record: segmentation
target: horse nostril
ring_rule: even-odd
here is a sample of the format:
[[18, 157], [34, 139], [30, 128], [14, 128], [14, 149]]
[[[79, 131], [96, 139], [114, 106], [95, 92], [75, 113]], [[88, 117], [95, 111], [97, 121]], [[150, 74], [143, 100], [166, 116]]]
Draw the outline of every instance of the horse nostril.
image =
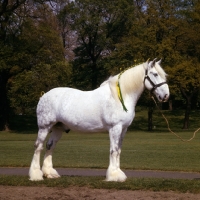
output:
[[168, 95], [166, 94], [163, 99], [164, 101], [168, 99]]

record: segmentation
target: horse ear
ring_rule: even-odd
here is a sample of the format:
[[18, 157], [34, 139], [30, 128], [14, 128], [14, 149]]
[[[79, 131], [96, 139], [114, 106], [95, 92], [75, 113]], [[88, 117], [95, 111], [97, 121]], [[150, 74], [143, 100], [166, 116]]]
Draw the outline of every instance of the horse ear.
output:
[[157, 60], [157, 64], [159, 64], [160, 65], [162, 60], [161, 58], [158, 62]]
[[155, 66], [156, 60], [158, 58], [155, 58], [150, 64], [151, 68]]
[[144, 69], [147, 70], [148, 68], [149, 62], [150, 64], [149, 57], [148, 59], [143, 66], [144, 66]]

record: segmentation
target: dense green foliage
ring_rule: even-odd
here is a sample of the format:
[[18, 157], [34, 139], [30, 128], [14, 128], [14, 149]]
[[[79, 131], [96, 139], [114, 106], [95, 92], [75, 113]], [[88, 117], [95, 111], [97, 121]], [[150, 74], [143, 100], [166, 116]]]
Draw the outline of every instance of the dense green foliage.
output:
[[[200, 73], [200, 64], [199, 53], [200, 39], [199, 35], [200, 25], [200, 2], [197, 0], [136, 0], [132, 1], [128, 0], [111, 0], [106, 3], [99, 0], [92, 1], [84, 0], [67, 1], [59, 0], [49, 2], [49, 1], [9, 0], [3, 0], [0, 4], [0, 89], [1, 96], [0, 101], [0, 131], [9, 127], [9, 113], [24, 114], [35, 113], [35, 108], [39, 97], [42, 91], [49, 91], [51, 88], [61, 86], [71, 86], [86, 90], [93, 89], [99, 86], [101, 82], [111, 75], [119, 73], [120, 69], [124, 69], [128, 67], [145, 61], [149, 58], [162, 58], [162, 64], [169, 75], [169, 81], [171, 96], [171, 100], [183, 100], [186, 106], [185, 118], [183, 128], [189, 128], [189, 119], [191, 108], [195, 109], [199, 107]], [[146, 105], [145, 101], [141, 102]]]
[[[90, 0], [78, 0], [72, 2], [71, 8], [71, 13], [70, 17], [74, 19], [72, 21], [71, 28], [76, 31], [77, 37], [77, 46], [74, 50], [76, 57], [73, 63], [73, 83], [80, 88], [85, 89], [94, 89], [104, 80], [107, 75], [107, 71], [103, 64], [103, 59], [109, 55], [115, 48], [115, 44], [119, 42], [123, 36], [127, 34], [131, 26], [133, 18], [133, 11], [134, 7], [132, 1], [126, 0], [111, 0], [106, 3], [102, 1]], [[64, 8], [67, 9], [68, 5]]]
[[42, 91], [46, 92], [51, 89], [58, 86], [66, 86], [69, 80], [70, 66], [65, 59], [64, 54], [64, 50], [60, 36], [56, 17], [48, 5], [35, 3], [31, 1], [9, 1], [3, 0], [0, 5], [0, 23], [1, 27], [0, 38], [0, 43], [1, 47], [0, 52], [0, 91], [1, 95], [0, 102], [0, 130], [9, 128], [9, 114], [13, 112], [17, 114], [22, 114], [35, 113], [35, 110], [37, 103]]
[[[63, 51], [62, 44], [57, 32], [53, 28], [49, 23], [48, 25], [50, 19], [46, 20], [37, 22], [29, 19], [24, 22], [23, 26], [23, 30], [19, 38], [16, 38], [15, 45], [17, 50], [15, 54], [14, 53], [15, 59], [12, 66], [10, 70], [9, 87], [8, 94], [11, 105], [16, 114], [23, 113], [21, 114], [35, 113], [35, 109], [40, 96], [42, 91], [45, 92], [55, 87], [62, 86], [66, 86], [69, 78], [69, 66], [66, 62], [63, 55]], [[47, 17], [51, 18], [51, 15]], [[40, 12], [40, 9], [37, 11]]]

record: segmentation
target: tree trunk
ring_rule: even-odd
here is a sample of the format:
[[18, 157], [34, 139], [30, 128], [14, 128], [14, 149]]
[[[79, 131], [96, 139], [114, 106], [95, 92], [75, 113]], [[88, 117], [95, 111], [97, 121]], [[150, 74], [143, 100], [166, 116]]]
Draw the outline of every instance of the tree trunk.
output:
[[152, 131], [153, 129], [153, 121], [152, 123], [153, 115], [153, 109], [149, 108], [148, 113], [148, 131]]
[[148, 131], [152, 131], [153, 129], [153, 108], [152, 99], [149, 100], [148, 113]]
[[170, 100], [169, 101], [169, 110], [172, 111], [173, 109], [173, 103], [172, 102], [174, 101]]
[[193, 99], [194, 96], [198, 94], [199, 88], [196, 88], [189, 92], [186, 92], [180, 85], [180, 89], [182, 94], [186, 101], [185, 115], [183, 125], [183, 129], [188, 129], [189, 127], [189, 120], [191, 109], [191, 103]]
[[6, 88], [8, 77], [6, 73], [1, 73], [0, 76], [0, 131], [5, 130], [5, 131], [9, 131], [9, 106], [7, 96], [7, 90]]
[[93, 60], [92, 69], [92, 86], [91, 84], [92, 90], [93, 90], [97, 88], [97, 77], [98, 79], [97, 67], [96, 60]]
[[187, 97], [186, 100], [186, 105], [185, 114], [183, 126], [183, 129], [188, 129], [189, 127], [189, 120], [191, 109], [191, 97]]

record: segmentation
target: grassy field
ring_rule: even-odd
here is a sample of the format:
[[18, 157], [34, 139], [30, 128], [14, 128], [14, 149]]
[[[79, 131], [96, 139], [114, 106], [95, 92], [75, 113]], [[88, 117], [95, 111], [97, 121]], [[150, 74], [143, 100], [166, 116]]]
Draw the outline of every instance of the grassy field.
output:
[[[154, 125], [154, 129], [151, 133], [147, 131], [147, 110], [139, 108], [136, 112], [135, 120], [124, 138], [121, 157], [121, 168], [128, 169], [143, 169], [162, 170], [185, 171], [193, 171], [200, 172], [200, 161], [199, 156], [200, 144], [200, 132], [196, 135], [195, 139], [190, 142], [183, 142], [175, 137], [174, 135], [167, 130], [165, 120], [161, 117], [159, 112], [155, 111], [153, 121]], [[71, 131], [69, 134], [64, 133], [56, 148], [53, 156], [54, 166], [57, 167], [69, 167], [92, 168], [107, 168], [109, 160], [109, 138], [107, 133], [76, 133]], [[21, 116], [14, 117], [12, 123], [12, 128], [16, 130], [8, 133], [6, 132], [0, 132], [0, 166], [16, 166], [25, 167], [29, 166], [33, 155], [34, 148], [33, 146], [37, 136], [37, 132], [36, 119], [32, 117]], [[165, 111], [164, 113], [169, 120], [171, 128], [182, 137], [185, 139], [192, 137], [193, 131], [199, 127], [199, 121], [200, 111], [193, 111], [191, 118], [191, 129], [187, 130], [182, 130], [181, 128], [184, 111]]]
[[[151, 133], [147, 131], [147, 113], [145, 109], [138, 109], [136, 113], [136, 117], [132, 125], [126, 135], [123, 144], [121, 159], [121, 169], [139, 169], [158, 170], [175, 171], [200, 172], [200, 131], [193, 141], [184, 143], [168, 132], [165, 122], [157, 111], [155, 111], [153, 120], [154, 124], [154, 129]], [[55, 167], [95, 168], [107, 168], [109, 160], [109, 138], [107, 133], [79, 133], [71, 132], [68, 134], [64, 133], [56, 148], [53, 157], [53, 162]], [[57, 186], [68, 185], [90, 186], [91, 187], [100, 188], [139, 189], [166, 190], [171, 190], [195, 192], [200, 192], [200, 183], [196, 180], [175, 180], [153, 179], [129, 179], [125, 184], [117, 183], [108, 183], [102, 182], [103, 177], [63, 177], [55, 181], [47, 180], [41, 183], [33, 183], [29, 181], [27, 177], [5, 176], [0, 176], [0, 185], [38, 185], [42, 184], [48, 186], [52, 186], [57, 182]], [[33, 145], [37, 136], [37, 130], [36, 121], [34, 117], [14, 116], [12, 124], [13, 132], [0, 132], [0, 167], [29, 167], [33, 155], [34, 149]], [[169, 120], [171, 128], [183, 138], [188, 139], [191, 137], [195, 129], [199, 128], [199, 121], [200, 111], [193, 111], [191, 118], [191, 128], [188, 130], [182, 130], [183, 111], [172, 111], [174, 112], [165, 111], [164, 113]]]
[[[199, 146], [200, 140], [199, 134], [192, 142], [184, 143], [169, 133], [152, 133], [141, 131], [129, 131], [125, 137], [122, 150], [121, 159], [121, 169], [143, 169], [179, 171], [193, 171], [200, 172], [200, 161], [199, 157], [200, 145]], [[54, 166], [57, 167], [102, 168], [107, 168], [109, 159], [109, 141], [108, 134], [104, 133], [89, 134], [87, 133], [82, 134], [72, 132], [69, 134], [63, 134], [62, 138], [57, 145], [53, 156]], [[25, 167], [29, 166], [32, 158], [34, 149], [33, 145], [36, 138], [36, 134], [26, 134], [6, 133], [0, 132], [0, 166], [19, 167]], [[180, 135], [185, 138], [189, 136], [189, 132], [181, 132]]]

